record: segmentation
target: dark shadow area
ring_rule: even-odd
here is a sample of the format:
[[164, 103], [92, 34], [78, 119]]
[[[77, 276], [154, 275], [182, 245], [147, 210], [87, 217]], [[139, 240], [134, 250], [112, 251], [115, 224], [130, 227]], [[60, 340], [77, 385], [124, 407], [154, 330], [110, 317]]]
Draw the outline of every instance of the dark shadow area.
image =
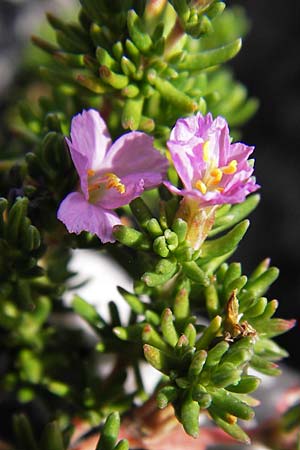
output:
[[300, 210], [299, 202], [300, 192], [300, 140], [299, 136], [300, 126], [300, 63], [299, 50], [300, 46], [299, 3], [294, 0], [285, 5], [278, 0], [271, 2], [254, 2], [250, 0], [228, 2], [244, 6], [252, 24], [250, 32], [244, 41], [242, 51], [232, 62], [237, 76], [247, 87], [250, 94], [260, 98], [260, 107], [256, 115], [243, 130], [243, 139], [246, 143], [255, 145], [256, 169], [257, 180], [261, 185], [261, 202], [256, 211], [251, 217], [251, 227], [245, 240], [236, 256], [241, 259], [248, 273], [254, 268], [258, 261], [269, 256], [273, 264], [280, 268], [280, 276], [268, 293], [268, 298], [277, 298], [280, 303], [277, 316], [288, 318], [295, 318], [299, 321], [293, 330], [279, 338], [278, 343], [288, 349], [291, 356], [286, 362], [292, 366], [300, 368], [300, 353], [297, 348], [300, 337], [299, 327], [300, 309]]

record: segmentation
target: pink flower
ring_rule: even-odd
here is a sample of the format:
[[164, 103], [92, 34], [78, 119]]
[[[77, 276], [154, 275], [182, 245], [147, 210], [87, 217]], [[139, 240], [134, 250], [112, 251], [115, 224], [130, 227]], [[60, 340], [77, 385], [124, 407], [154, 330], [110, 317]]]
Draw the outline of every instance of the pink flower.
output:
[[193, 199], [203, 207], [228, 203], [241, 203], [249, 193], [256, 191], [259, 187], [252, 176], [253, 168], [248, 159], [254, 148], [239, 142], [231, 144], [227, 122], [220, 115], [214, 121], [210, 113], [205, 116], [199, 113], [196, 115], [178, 120], [173, 129], [167, 144], [170, 151], [175, 168], [183, 184], [183, 189], [179, 189], [168, 182], [164, 182], [170, 191], [176, 194]]
[[141, 195], [144, 190], [154, 188], [162, 182], [169, 162], [153, 147], [153, 138], [141, 132], [130, 132], [123, 135], [112, 144], [105, 122], [96, 110], [90, 109], [73, 117], [71, 125], [71, 140], [66, 139], [72, 159], [80, 179], [80, 189], [69, 194], [60, 204], [57, 214], [58, 219], [62, 221], [70, 232], [79, 233], [83, 231], [87, 231], [98, 236], [103, 243], [114, 242], [112, 231], [113, 227], [121, 223], [119, 217], [113, 210], [125, 205]]

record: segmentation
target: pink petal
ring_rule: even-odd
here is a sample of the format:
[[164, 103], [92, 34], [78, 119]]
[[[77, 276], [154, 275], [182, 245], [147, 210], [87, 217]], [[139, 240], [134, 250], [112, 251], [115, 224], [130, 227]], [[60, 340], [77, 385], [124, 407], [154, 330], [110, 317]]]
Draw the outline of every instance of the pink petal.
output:
[[[112, 145], [107, 154], [103, 163], [103, 172], [112, 172], [116, 174], [121, 178], [132, 174], [153, 173], [153, 176], [157, 177], [161, 180], [158, 184], [161, 182], [168, 168], [168, 160], [158, 152], [153, 146], [153, 137], [141, 132], [129, 132], [118, 138]], [[149, 177], [146, 178], [150, 180], [150, 185], [145, 179], [145, 188], [153, 187], [153, 184]]]
[[[217, 166], [221, 166], [226, 165], [228, 160], [230, 149], [230, 139], [228, 126], [226, 121], [223, 117], [219, 116], [213, 121], [211, 128], [208, 131], [208, 135], [207, 139], [210, 143], [210, 149], [213, 159], [215, 159]], [[230, 160], [234, 158], [229, 158]]]
[[179, 119], [171, 132], [170, 138], [167, 144], [170, 151], [175, 168], [184, 185], [187, 189], [191, 189], [194, 180], [201, 178], [201, 174], [205, 167], [205, 164], [203, 160], [203, 152], [202, 147], [205, 141], [212, 139], [209, 133], [213, 123], [214, 123], [211, 114], [204, 116], [199, 112], [197, 115]]
[[[120, 193], [117, 189], [113, 188], [107, 189], [101, 198], [98, 203], [102, 208], [109, 209], [115, 209], [128, 204], [134, 199], [138, 197], [143, 193], [144, 189], [144, 180], [138, 175], [134, 176], [130, 175], [121, 179], [122, 184], [124, 184], [125, 188], [125, 193]], [[126, 180], [130, 177], [130, 182]]]
[[254, 150], [254, 146], [248, 146], [240, 142], [236, 142], [238, 143], [231, 144], [230, 147], [230, 158], [225, 162], [229, 162], [229, 160], [236, 159], [238, 162], [242, 160], [247, 160], [249, 156]]
[[98, 205], [89, 203], [81, 193], [77, 192], [73, 192], [66, 197], [60, 205], [57, 214], [58, 219], [64, 223], [69, 232], [78, 234], [84, 231], [86, 231], [97, 235], [103, 243], [114, 242], [115, 240], [112, 235], [112, 227], [121, 223], [119, 218], [116, 213], [105, 209]]
[[84, 193], [86, 198], [88, 198], [87, 183], [87, 170], [91, 169], [96, 170], [100, 168], [106, 153], [111, 143], [111, 139], [105, 123], [98, 111], [92, 109], [85, 111], [85, 110], [73, 117], [71, 124], [71, 140], [67, 139], [66, 140], [70, 150], [71, 156], [81, 181], [81, 188]]

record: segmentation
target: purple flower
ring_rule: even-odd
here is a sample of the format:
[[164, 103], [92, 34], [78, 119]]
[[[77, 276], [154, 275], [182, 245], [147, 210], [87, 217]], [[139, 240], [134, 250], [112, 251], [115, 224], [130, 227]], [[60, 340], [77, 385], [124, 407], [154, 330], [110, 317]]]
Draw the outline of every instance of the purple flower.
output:
[[153, 146], [153, 138], [141, 132], [130, 132], [123, 135], [112, 144], [105, 122], [96, 110], [90, 109], [73, 117], [71, 125], [71, 140], [66, 139], [72, 159], [80, 179], [80, 190], [70, 193], [62, 202], [58, 210], [57, 216], [66, 226], [69, 232], [79, 233], [84, 230], [97, 235], [103, 243], [114, 242], [112, 231], [113, 227], [121, 223], [119, 217], [113, 210], [127, 204], [141, 195], [144, 190], [154, 188], [162, 182], [168, 166], [168, 161]]
[[170, 151], [175, 168], [183, 184], [183, 189], [178, 189], [169, 182], [165, 182], [166, 186], [174, 193], [195, 201], [198, 205], [203, 207], [228, 203], [241, 203], [249, 193], [256, 191], [259, 187], [252, 176], [253, 168], [248, 159], [254, 148], [239, 142], [231, 144], [227, 122], [220, 115], [214, 121], [210, 113], [205, 116], [199, 113], [196, 115], [178, 120], [173, 129], [167, 144]]

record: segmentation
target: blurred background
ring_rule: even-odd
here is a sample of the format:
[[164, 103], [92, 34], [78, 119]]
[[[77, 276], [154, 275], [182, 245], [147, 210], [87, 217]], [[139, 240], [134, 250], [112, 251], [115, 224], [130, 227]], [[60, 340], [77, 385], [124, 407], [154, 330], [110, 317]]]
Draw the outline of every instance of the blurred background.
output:
[[[248, 87], [250, 95], [260, 99], [260, 109], [243, 130], [243, 141], [256, 147], [256, 175], [261, 188], [262, 201], [251, 217], [252, 225], [235, 258], [243, 263], [245, 273], [251, 272], [260, 260], [270, 256], [273, 265], [280, 267], [281, 274], [269, 293], [269, 298], [277, 298], [280, 302], [278, 316], [285, 318], [295, 318], [299, 320], [294, 330], [279, 338], [279, 343], [289, 350], [291, 357], [285, 362], [291, 366], [300, 368], [300, 353], [297, 348], [300, 337], [299, 327], [300, 309], [300, 211], [299, 203], [300, 193], [299, 135], [300, 129], [300, 90], [299, 86], [300, 64], [299, 52], [300, 36], [298, 2], [291, 0], [285, 5], [279, 0], [268, 2], [256, 2], [249, 0], [228, 0], [228, 6], [238, 4], [244, 7], [252, 25], [241, 52], [232, 62], [236, 77]], [[5, 107], [9, 102], [18, 100], [18, 85], [22, 85], [26, 77], [23, 61], [32, 62], [33, 47], [29, 42], [29, 36], [34, 32], [39, 35], [45, 9], [62, 15], [65, 9], [77, 10], [80, 4], [75, 0], [0, 0], [0, 146], [4, 143], [7, 136], [1, 136], [1, 125], [5, 117]]]

